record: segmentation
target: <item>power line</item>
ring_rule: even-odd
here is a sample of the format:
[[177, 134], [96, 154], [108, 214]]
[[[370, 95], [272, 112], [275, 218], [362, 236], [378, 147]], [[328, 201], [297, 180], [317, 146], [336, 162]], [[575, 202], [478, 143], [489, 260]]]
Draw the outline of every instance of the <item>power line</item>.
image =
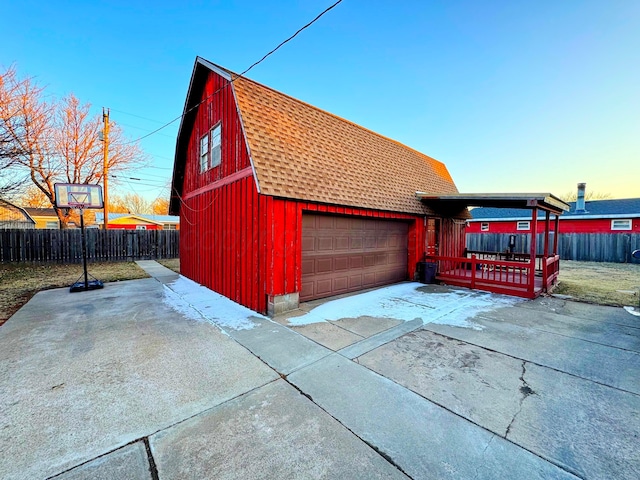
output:
[[243, 77], [247, 73], [262, 62], [268, 57], [294, 38], [300, 33], [318, 20], [324, 15], [338, 5], [343, 0], [338, 0], [319, 14], [311, 21], [299, 29], [292, 35], [283, 41], [271, 51], [266, 54], [259, 60], [253, 64], [222, 87], [219, 88], [211, 94], [178, 116], [149, 133], [127, 143], [134, 143], [146, 138], [164, 129], [195, 109], [239, 78]]

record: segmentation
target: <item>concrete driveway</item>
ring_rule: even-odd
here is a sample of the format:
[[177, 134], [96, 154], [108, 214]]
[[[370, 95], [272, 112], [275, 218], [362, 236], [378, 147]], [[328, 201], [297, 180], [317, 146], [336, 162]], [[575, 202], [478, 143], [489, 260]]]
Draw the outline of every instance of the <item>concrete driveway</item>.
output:
[[536, 479], [605, 478], [640, 478], [640, 319], [618, 309], [574, 303], [550, 297], [526, 302], [467, 290], [407, 283], [331, 301], [306, 304], [301, 310], [270, 321], [151, 262], [139, 262], [154, 278], [109, 284], [102, 290], [70, 294], [66, 289], [40, 292], [0, 329], [0, 479], [43, 478], [73, 479], [294, 478]]

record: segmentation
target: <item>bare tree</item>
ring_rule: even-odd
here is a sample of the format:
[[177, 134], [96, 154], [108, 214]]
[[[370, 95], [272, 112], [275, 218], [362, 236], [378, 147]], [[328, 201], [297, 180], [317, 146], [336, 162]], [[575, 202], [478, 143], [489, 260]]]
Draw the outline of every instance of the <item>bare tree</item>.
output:
[[152, 213], [152, 203], [147, 200], [138, 194], [134, 193], [128, 193], [122, 196], [117, 195], [113, 195], [110, 201], [110, 211], [116, 213], [121, 213], [144, 214]]
[[15, 67], [11, 66], [4, 73], [0, 72], [0, 197], [16, 194], [19, 190], [28, 180], [28, 174], [19, 168], [18, 160], [30, 154], [32, 147], [29, 138], [37, 135], [41, 122], [40, 114], [47, 108], [46, 104], [36, 111], [31, 111], [32, 103], [28, 98], [41, 96], [42, 89], [34, 85], [31, 79], [18, 79]]
[[158, 198], [152, 202], [151, 208], [153, 213], [159, 215], [168, 215], [169, 209], [169, 200], [164, 198]]
[[[90, 104], [82, 104], [72, 93], [58, 102], [48, 102], [44, 100], [43, 90], [30, 79], [18, 80], [14, 69], [9, 79], [15, 99], [11, 107], [12, 121], [3, 123], [9, 144], [13, 147], [12, 166], [28, 173], [30, 180], [48, 199], [51, 206], [55, 207], [54, 183], [99, 183], [103, 176], [103, 145], [98, 136], [101, 126], [101, 115], [90, 116]], [[110, 125], [108, 169], [112, 174], [143, 165], [147, 159], [139, 146], [126, 140], [120, 127], [112, 121]], [[62, 227], [66, 227], [71, 217], [70, 210], [55, 208]]]
[[[588, 191], [585, 195], [585, 201], [595, 200], [599, 200], [610, 199], [612, 195], [609, 193], [593, 191]], [[561, 199], [567, 202], [573, 202], [577, 200], [577, 192], [573, 191], [560, 196]]]
[[39, 189], [36, 186], [32, 185], [26, 188], [24, 192], [18, 198], [19, 203], [21, 207], [44, 208], [51, 208], [50, 202], [47, 196]]

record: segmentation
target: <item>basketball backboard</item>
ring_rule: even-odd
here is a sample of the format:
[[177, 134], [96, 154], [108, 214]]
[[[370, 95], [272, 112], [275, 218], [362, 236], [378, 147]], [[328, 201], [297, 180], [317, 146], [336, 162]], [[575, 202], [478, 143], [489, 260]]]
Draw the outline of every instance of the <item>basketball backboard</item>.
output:
[[100, 209], [104, 208], [102, 192], [102, 188], [100, 185], [88, 184], [55, 183], [54, 187], [55, 193], [55, 202], [57, 207], [62, 208]]

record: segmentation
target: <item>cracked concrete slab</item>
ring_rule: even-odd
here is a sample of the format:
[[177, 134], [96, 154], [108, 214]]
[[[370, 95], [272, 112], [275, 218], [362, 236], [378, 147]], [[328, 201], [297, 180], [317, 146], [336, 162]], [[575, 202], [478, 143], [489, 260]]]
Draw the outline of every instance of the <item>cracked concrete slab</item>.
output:
[[528, 395], [522, 403], [522, 409], [513, 422], [507, 438], [559, 464], [565, 465], [585, 479], [613, 478], [623, 480], [634, 480], [640, 478], [640, 450], [638, 446], [638, 437], [640, 430], [640, 396], [618, 390], [527, 363], [525, 379], [528, 386], [536, 394]]
[[331, 323], [327, 322], [320, 322], [307, 325], [290, 327], [295, 331], [316, 342], [330, 349], [335, 351], [357, 342], [363, 339], [363, 337]]
[[493, 479], [499, 478], [556, 479], [568, 479], [574, 476], [516, 445], [501, 438], [391, 381], [374, 373], [366, 368], [335, 354], [291, 374], [288, 379], [323, 409], [364, 440], [413, 478], [459, 479], [464, 478]]
[[251, 321], [255, 326], [250, 329], [223, 328], [226, 333], [279, 373], [286, 375], [297, 369], [309, 364], [332, 353], [332, 351], [285, 327], [280, 324], [265, 318], [251, 317]]
[[73, 469], [52, 478], [51, 480], [111, 480], [116, 479], [139, 480], [153, 480], [147, 455], [146, 449], [142, 441], [139, 441], [107, 454]]
[[631, 479], [640, 478], [640, 452], [636, 447], [640, 423], [640, 397], [636, 395], [562, 373], [427, 331], [418, 331], [400, 338], [359, 358], [360, 364], [365, 366], [489, 430], [512, 441], [530, 451], [586, 478], [610, 478]]
[[423, 323], [421, 319], [415, 319], [415, 320], [404, 322], [391, 328], [353, 344], [340, 350], [339, 353], [347, 358], [353, 359], [362, 355], [365, 353], [374, 349], [406, 334], [422, 327]]
[[[640, 369], [640, 354], [563, 335], [541, 331], [500, 320], [496, 320], [485, 317], [475, 317], [474, 322], [485, 328], [476, 330], [439, 325], [427, 324], [424, 329], [515, 357], [562, 371], [587, 379], [634, 393], [640, 394], [640, 378], [637, 373]], [[516, 307], [512, 307], [521, 315], [539, 315], [535, 310]]]
[[573, 301], [552, 297], [539, 297], [538, 299], [522, 303], [519, 307], [538, 311], [556, 313], [572, 317], [598, 321], [599, 322], [612, 323], [631, 327], [640, 328], [640, 320], [625, 311], [620, 307], [605, 306]]
[[211, 478], [220, 479], [276, 479], [297, 478], [320, 479], [399, 479], [407, 477], [387, 462], [372, 449], [283, 380], [279, 380], [150, 437], [150, 442], [160, 478], [193, 479]]
[[402, 323], [402, 321], [390, 318], [364, 316], [356, 318], [346, 318], [330, 322], [336, 325], [363, 337], [368, 337], [385, 331]]
[[438, 404], [496, 433], [504, 434], [511, 419], [518, 410], [521, 365], [522, 361], [423, 330], [405, 335], [358, 358], [360, 364], [404, 386]]
[[106, 284], [103, 290], [74, 293], [61, 289], [40, 292], [0, 328], [0, 425], [0, 479], [41, 478], [56, 474], [143, 437], [277, 378], [277, 374], [211, 324], [188, 319], [163, 303], [164, 287], [153, 278]]
[[485, 319], [495, 322], [501, 321], [538, 331], [556, 334], [609, 346], [617, 348], [640, 352], [640, 329], [611, 322], [603, 321], [603, 318], [595, 319], [578, 318], [554, 312], [537, 310], [535, 315], [526, 310], [524, 315], [522, 309], [516, 308], [504, 308], [495, 310], [489, 315], [482, 313], [476, 316], [476, 320]]

